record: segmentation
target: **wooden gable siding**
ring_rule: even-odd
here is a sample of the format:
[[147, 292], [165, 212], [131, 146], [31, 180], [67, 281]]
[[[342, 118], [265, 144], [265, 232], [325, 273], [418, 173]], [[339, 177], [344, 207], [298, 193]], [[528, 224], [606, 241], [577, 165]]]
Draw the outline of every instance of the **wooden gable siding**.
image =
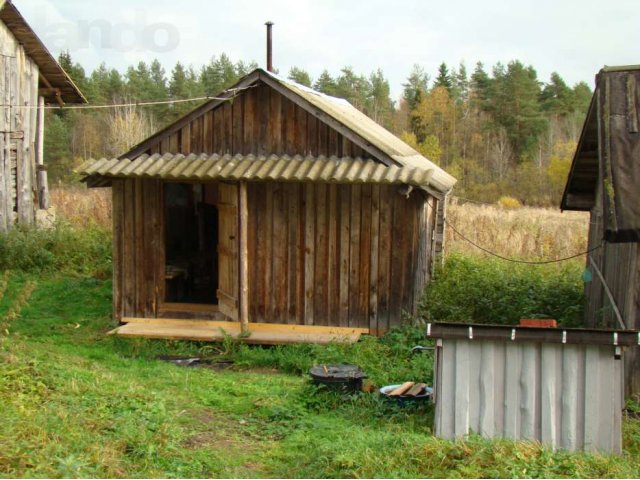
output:
[[259, 82], [256, 87], [250, 88], [231, 101], [227, 101], [193, 119], [179, 130], [164, 138], [145, 153], [219, 154], [294, 155], [327, 155], [373, 158], [368, 153], [320, 120], [270, 87]]
[[403, 311], [415, 313], [419, 296], [428, 280], [431, 250], [429, 245], [436, 218], [426, 206], [424, 196], [414, 192], [408, 199], [397, 192], [397, 187], [374, 185], [355, 185], [272, 183], [249, 184], [249, 295], [250, 321], [371, 328], [372, 333], [385, 331], [400, 322]]

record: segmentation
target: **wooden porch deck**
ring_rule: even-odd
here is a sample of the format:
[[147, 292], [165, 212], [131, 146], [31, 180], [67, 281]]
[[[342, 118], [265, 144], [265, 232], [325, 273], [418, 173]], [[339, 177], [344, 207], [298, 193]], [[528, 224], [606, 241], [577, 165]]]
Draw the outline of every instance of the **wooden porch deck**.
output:
[[267, 345], [301, 343], [327, 344], [333, 342], [355, 343], [362, 334], [369, 334], [369, 329], [361, 328], [317, 326], [261, 323], [248, 323], [249, 333], [242, 335], [240, 322], [224, 321], [192, 320], [159, 318], [155, 319], [124, 317], [122, 325], [110, 331], [110, 335], [117, 335], [125, 337], [135, 337], [180, 340], [190, 340], [210, 342], [222, 341], [227, 336], [251, 344], [262, 344]]

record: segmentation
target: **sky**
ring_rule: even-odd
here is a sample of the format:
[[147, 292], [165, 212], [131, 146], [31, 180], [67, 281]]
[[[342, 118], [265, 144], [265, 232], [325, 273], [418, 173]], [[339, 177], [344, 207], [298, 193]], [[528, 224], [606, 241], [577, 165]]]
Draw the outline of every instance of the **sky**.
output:
[[304, 68], [315, 80], [325, 68], [335, 76], [343, 66], [351, 66], [355, 72], [367, 74], [380, 67], [389, 81], [393, 99], [399, 99], [402, 87], [414, 64], [421, 65], [434, 79], [440, 62], [455, 67], [463, 61], [470, 73], [479, 60], [489, 68], [497, 62], [507, 63], [515, 59], [534, 66], [541, 81], [546, 81], [555, 70], [571, 85], [583, 80], [593, 87], [595, 74], [603, 65], [640, 64], [640, 11], [636, 0], [546, 0], [524, 1], [513, 0], [397, 1], [278, 0], [272, 1], [138, 0], [12, 0], [55, 57], [65, 49], [90, 72], [102, 62], [123, 72], [131, 64], [157, 58], [169, 72], [177, 61], [198, 68], [223, 51], [234, 60], [256, 61], [261, 67], [265, 66], [265, 20], [274, 21], [274, 66], [284, 75], [293, 66]]

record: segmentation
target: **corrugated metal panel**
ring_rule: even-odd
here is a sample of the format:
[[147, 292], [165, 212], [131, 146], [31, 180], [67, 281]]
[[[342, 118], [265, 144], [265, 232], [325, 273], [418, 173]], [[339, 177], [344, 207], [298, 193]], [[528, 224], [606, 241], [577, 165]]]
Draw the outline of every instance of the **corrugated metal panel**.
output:
[[264, 72], [276, 80], [286, 88], [292, 91], [335, 119], [351, 130], [365, 139], [395, 160], [402, 166], [434, 171], [432, 181], [434, 187], [440, 191], [445, 192], [449, 191], [457, 180], [379, 124], [354, 107], [346, 100], [326, 95], [270, 72]]
[[621, 452], [622, 376], [622, 362], [614, 358], [614, 347], [605, 345], [553, 344], [480, 340], [442, 339], [438, 351], [436, 369], [436, 407], [435, 430], [437, 435], [450, 439], [474, 432], [483, 436], [540, 441], [554, 448], [610, 452]]
[[134, 178], [158, 178], [170, 180], [200, 180], [204, 181], [221, 180], [274, 181], [345, 183], [405, 184], [419, 187], [428, 186], [433, 172], [417, 168], [389, 166], [370, 160], [330, 157], [273, 156], [235, 155], [207, 155], [155, 154], [141, 156], [134, 160], [124, 159], [112, 159], [90, 160], [78, 169], [78, 173], [87, 177]]

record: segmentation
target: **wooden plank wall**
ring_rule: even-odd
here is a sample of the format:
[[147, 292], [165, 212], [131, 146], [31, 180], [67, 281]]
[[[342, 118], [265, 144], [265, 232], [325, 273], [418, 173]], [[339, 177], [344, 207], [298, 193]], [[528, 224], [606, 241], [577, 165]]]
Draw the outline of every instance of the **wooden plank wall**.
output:
[[23, 47], [19, 44], [5, 25], [0, 22], [0, 102], [3, 106], [0, 115], [0, 232], [8, 230], [17, 221], [27, 224], [35, 222], [35, 210], [37, 206], [36, 164], [37, 109], [24, 107], [36, 107], [38, 103], [38, 68], [31, 58], [26, 55]]
[[[590, 254], [604, 278], [613, 296], [627, 328], [632, 329], [640, 329], [640, 243], [604, 243], [603, 247], [596, 250]], [[586, 304], [585, 309], [585, 323], [586, 327], [620, 328], [610, 300], [597, 274], [593, 272], [592, 281], [585, 283]], [[625, 391], [627, 396], [640, 394], [640, 347], [628, 348], [625, 354]], [[588, 249], [591, 249], [603, 243], [604, 233], [601, 192], [599, 188], [596, 194], [596, 203], [591, 212]]]
[[164, 298], [164, 288], [165, 262], [163, 232], [162, 188], [159, 180], [126, 179], [113, 181], [112, 189], [113, 203], [113, 312], [117, 319], [127, 316], [152, 318], [157, 316], [159, 300]]
[[146, 153], [192, 153], [245, 154], [268, 155], [272, 154], [344, 156], [371, 158], [369, 154], [353, 143], [280, 94], [263, 84], [248, 90], [230, 102], [226, 102], [214, 109], [194, 119], [175, 133], [165, 138]]
[[[425, 208], [425, 197], [416, 191], [408, 199], [391, 186], [276, 183], [251, 183], [248, 190], [249, 204], [249, 269], [250, 321], [260, 322], [343, 326], [369, 328], [374, 331], [384, 331], [400, 322], [402, 311], [414, 313], [418, 298], [417, 289], [423, 289], [428, 278], [430, 259], [429, 239], [434, 227], [434, 215]], [[421, 234], [420, 225], [428, 226]]]

